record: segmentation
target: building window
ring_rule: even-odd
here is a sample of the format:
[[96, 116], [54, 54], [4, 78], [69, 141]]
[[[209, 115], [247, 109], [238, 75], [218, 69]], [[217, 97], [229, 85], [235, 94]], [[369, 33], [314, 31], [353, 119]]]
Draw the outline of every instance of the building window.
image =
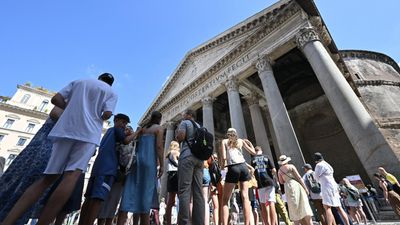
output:
[[35, 124], [31, 123], [30, 122], [25, 130], [25, 132], [33, 132], [33, 130], [35, 126]]
[[17, 146], [24, 146], [25, 142], [26, 144], [27, 139], [25, 138], [19, 138], [18, 143], [17, 141]]
[[28, 100], [29, 100], [31, 96], [29, 94], [25, 94], [21, 100], [20, 102], [24, 104], [26, 104]]
[[15, 154], [10, 154], [7, 159], [5, 165], [8, 166], [12, 163], [12, 161], [18, 156]]
[[5, 135], [0, 134], [0, 142], [4, 139]]
[[10, 129], [13, 124], [15, 121], [16, 120], [11, 119], [7, 119], [7, 120], [3, 126], [3, 128], [5, 128]]
[[39, 111], [42, 112], [44, 111], [49, 102], [48, 100], [44, 100], [40, 105], [39, 107]]

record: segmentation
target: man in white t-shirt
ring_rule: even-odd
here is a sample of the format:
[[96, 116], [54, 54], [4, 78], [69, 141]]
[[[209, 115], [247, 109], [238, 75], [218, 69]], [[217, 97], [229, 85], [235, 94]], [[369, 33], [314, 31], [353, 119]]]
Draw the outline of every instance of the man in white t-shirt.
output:
[[65, 87], [54, 96], [51, 101], [54, 105], [63, 109], [63, 113], [50, 133], [49, 136], [53, 141], [52, 153], [46, 168], [44, 172], [45, 176], [30, 186], [14, 206], [3, 222], [3, 225], [11, 225], [32, 205], [40, 198], [42, 194], [57, 178], [63, 174], [62, 181], [50, 197], [42, 212], [37, 225], [49, 224], [54, 220], [56, 216], [70, 196], [81, 173], [86, 170], [90, 158], [94, 155], [96, 148], [99, 144], [101, 136], [103, 121], [110, 118], [115, 108], [117, 101], [117, 96], [114, 92], [111, 87], [114, 81], [113, 75], [105, 73], [99, 76], [98, 80], [91, 79], [74, 81]]

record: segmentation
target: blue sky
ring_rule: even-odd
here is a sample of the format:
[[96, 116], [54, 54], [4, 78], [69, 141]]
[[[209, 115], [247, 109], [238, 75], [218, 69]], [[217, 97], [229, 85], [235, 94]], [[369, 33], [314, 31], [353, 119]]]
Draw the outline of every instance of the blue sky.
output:
[[[17, 85], [30, 81], [34, 86], [41, 86], [56, 91], [72, 80], [97, 76], [102, 72], [111, 72], [117, 78], [114, 87], [119, 96], [117, 111], [129, 114], [134, 126], [160, 90], [162, 85], [188, 51], [276, 2], [268, 0], [217, 0], [188, 1], [184, 0], [167, 1], [163, 0], [141, 1], [70, 0], [66, 1], [41, 0], [37, 1], [23, 0], [1, 0], [0, 5], [0, 70], [2, 81], [0, 85], [0, 95], [13, 95]], [[339, 49], [355, 49], [370, 50], [384, 53], [392, 57], [396, 62], [400, 62], [400, 16], [398, 12], [400, 1], [396, 0], [369, 1], [355, 0], [350, 1], [344, 0], [330, 1], [326, 0], [316, 0], [317, 5]]]

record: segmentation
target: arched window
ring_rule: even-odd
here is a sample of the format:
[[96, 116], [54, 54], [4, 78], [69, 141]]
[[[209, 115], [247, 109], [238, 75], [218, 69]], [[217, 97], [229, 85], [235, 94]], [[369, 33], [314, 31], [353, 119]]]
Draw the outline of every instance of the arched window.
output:
[[29, 99], [30, 99], [31, 95], [29, 94], [25, 94], [21, 100], [20, 103], [26, 104]]
[[39, 107], [39, 111], [43, 112], [48, 104], [50, 102], [47, 100], [43, 100]]

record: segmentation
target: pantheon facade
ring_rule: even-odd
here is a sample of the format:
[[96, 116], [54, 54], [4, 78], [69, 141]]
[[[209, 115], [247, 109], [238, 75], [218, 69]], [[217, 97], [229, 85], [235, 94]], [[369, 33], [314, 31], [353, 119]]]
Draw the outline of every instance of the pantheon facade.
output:
[[240, 137], [249, 139], [253, 143], [262, 147], [265, 154], [276, 160], [281, 154], [290, 156], [294, 165], [299, 169], [305, 163], [315, 164], [312, 157], [314, 152], [322, 152], [325, 158], [335, 168], [335, 178], [340, 179], [348, 175], [360, 174], [366, 183], [371, 182], [373, 174], [380, 165], [400, 177], [400, 69], [397, 63], [387, 55], [375, 52], [356, 50], [338, 50], [314, 2], [310, 0], [282, 0], [229, 29], [187, 53], [141, 119], [141, 124], [148, 119], [152, 111], [157, 110], [163, 114], [162, 125], [166, 127], [165, 149], [168, 149], [170, 141], [174, 139], [175, 130], [181, 119], [182, 112], [189, 108], [197, 111], [197, 120], [215, 136], [217, 151], [220, 142], [229, 127], [235, 127]]

